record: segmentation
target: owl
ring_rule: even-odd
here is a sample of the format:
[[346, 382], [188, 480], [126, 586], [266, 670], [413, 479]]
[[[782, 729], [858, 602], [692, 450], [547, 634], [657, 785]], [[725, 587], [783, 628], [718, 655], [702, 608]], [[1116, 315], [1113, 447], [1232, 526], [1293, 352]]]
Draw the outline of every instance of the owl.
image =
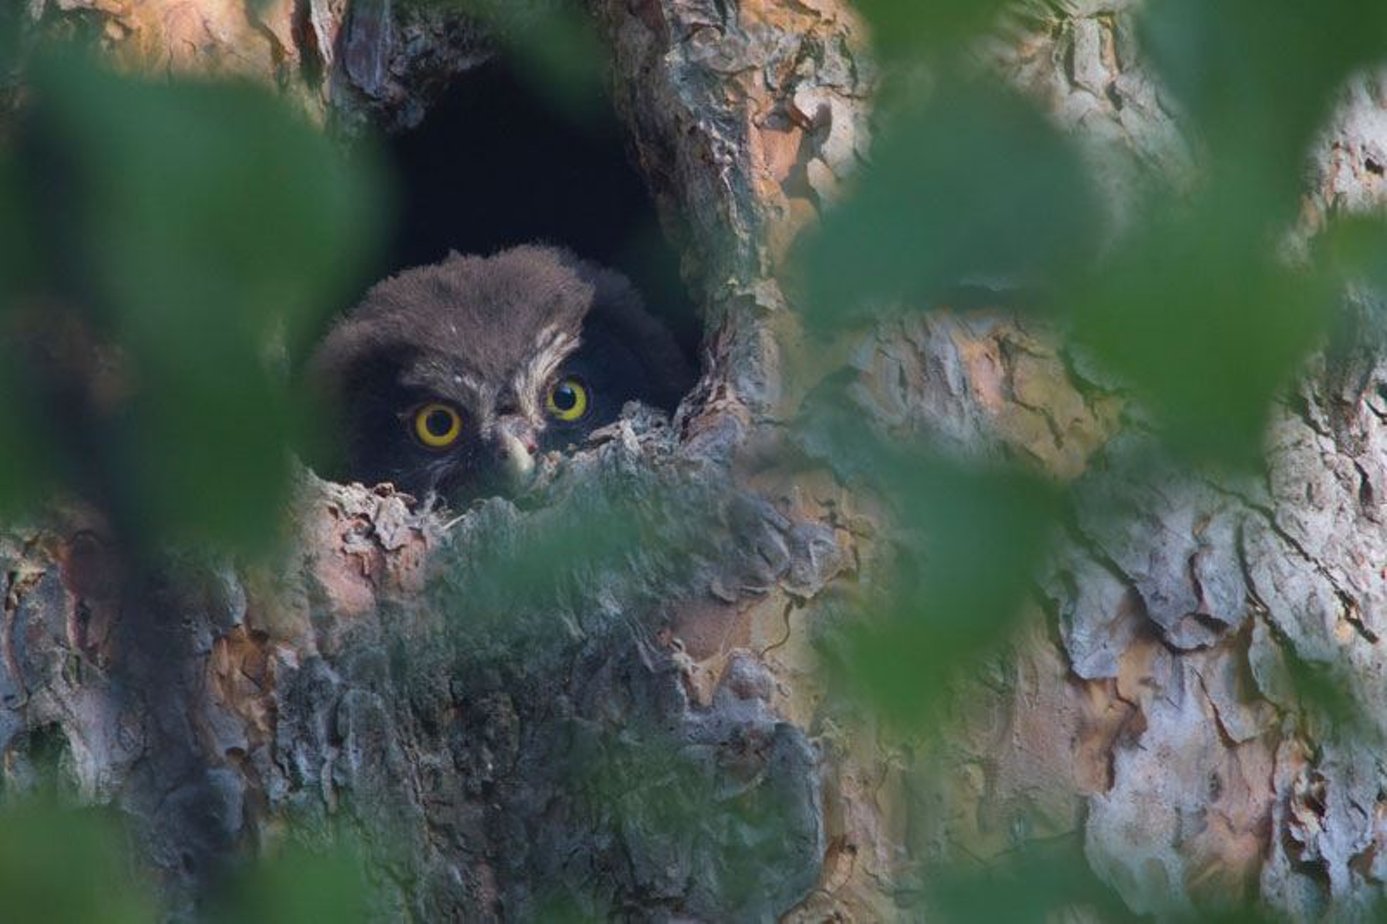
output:
[[556, 247], [526, 244], [486, 257], [452, 254], [435, 264], [406, 270], [371, 287], [360, 303], [331, 329], [310, 360], [309, 375], [336, 410], [344, 438], [345, 477], [368, 484], [388, 482], [417, 498], [436, 497], [458, 505], [480, 496], [517, 493], [530, 481], [538, 454], [581, 444], [590, 432], [615, 420], [625, 402], [635, 400], [671, 411], [693, 380], [690, 370], [670, 331], [648, 313], [627, 278]]

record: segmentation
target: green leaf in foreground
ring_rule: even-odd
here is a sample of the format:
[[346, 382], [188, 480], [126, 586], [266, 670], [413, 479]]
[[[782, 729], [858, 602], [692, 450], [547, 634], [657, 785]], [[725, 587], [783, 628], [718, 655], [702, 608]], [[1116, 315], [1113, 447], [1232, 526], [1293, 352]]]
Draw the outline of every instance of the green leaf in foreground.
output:
[[288, 496], [288, 441], [294, 421], [289, 382], [270, 358], [271, 343], [291, 348], [307, 340], [342, 297], [379, 235], [381, 193], [364, 156], [349, 164], [325, 137], [260, 88], [237, 83], [149, 82], [113, 75], [76, 56], [38, 60], [31, 71], [32, 102], [26, 109], [1, 206], [7, 221], [24, 229], [32, 264], [0, 281], [0, 305], [52, 341], [65, 320], [116, 348], [114, 401], [96, 408], [77, 389], [52, 389], [35, 381], [47, 374], [43, 360], [30, 363], [5, 400], [37, 412], [37, 429], [18, 438], [49, 449], [52, 467], [76, 490], [89, 494], [135, 535], [202, 539], [252, 548], [271, 536]]
[[1143, 8], [1140, 33], [1143, 47], [1155, 63], [1161, 82], [1183, 105], [1194, 125], [1196, 137], [1208, 147], [1215, 182], [1240, 184], [1260, 191], [1241, 205], [1279, 223], [1292, 222], [1302, 186], [1301, 168], [1314, 133], [1323, 127], [1336, 91], [1353, 72], [1387, 56], [1387, 6], [1370, 0], [1323, 0], [1311, 4], [1298, 0], [1156, 0]]
[[582, 123], [594, 107], [605, 106], [603, 62], [610, 58], [589, 16], [578, 4], [563, 2], [541, 6], [518, 5], [505, 0], [431, 0], [436, 3], [450, 7], [489, 25], [515, 65], [518, 73], [562, 112]]
[[1268, 243], [1247, 227], [1233, 202], [1219, 204], [1207, 199], [1198, 210], [1160, 215], [1141, 231], [1123, 242], [1077, 295], [1072, 328], [1076, 339], [1121, 380], [1135, 387], [1141, 400], [1154, 411], [1170, 445], [1197, 460], [1237, 465], [1254, 465], [1261, 455], [1262, 436], [1273, 396], [1286, 385], [1329, 328], [1339, 304], [1338, 290], [1323, 273], [1285, 266]]
[[93, 810], [76, 810], [44, 801], [32, 801], [8, 807], [0, 815], [0, 889], [6, 921], [81, 924], [98, 921], [108, 924], [144, 924], [159, 919], [151, 885], [140, 878], [123, 835], [110, 819]]
[[928, 715], [951, 682], [1005, 642], [1022, 611], [1034, 571], [1048, 549], [1060, 511], [1059, 498], [1051, 485], [1026, 471], [958, 463], [885, 442], [868, 433], [850, 414], [825, 408], [801, 420], [802, 439], [838, 462], [849, 483], [867, 489], [889, 507], [890, 529], [902, 538], [889, 554], [889, 565], [882, 579], [885, 592], [865, 597], [863, 618], [850, 618], [824, 653], [843, 684], [892, 719], [913, 724]]
[[970, 281], [1032, 284], [1083, 265], [1092, 257], [1099, 216], [1095, 196], [1076, 151], [1032, 106], [1000, 88], [972, 84], [940, 86], [928, 102], [899, 110], [884, 128], [869, 165], [863, 168], [849, 199], [827, 212], [822, 228], [807, 239], [797, 256], [807, 286], [809, 319], [822, 327], [851, 321], [877, 302], [904, 299], [913, 309], [929, 305], [942, 293]]
[[1387, 220], [1379, 216], [1354, 215], [1336, 219], [1316, 241], [1315, 256], [1334, 279], [1348, 285], [1365, 284], [1380, 292], [1387, 292]]
[[1007, 5], [1005, 0], [937, 0], [925, 4], [916, 0], [861, 0], [858, 6], [872, 28], [872, 36], [879, 53], [889, 57], [919, 57], [934, 51], [953, 50], [995, 24], [999, 13]]
[[364, 865], [355, 850], [341, 845], [327, 851], [311, 851], [301, 846], [293, 845], [263, 857], [224, 884], [220, 898], [211, 916], [211, 921], [228, 923], [253, 921], [259, 924], [362, 924], [377, 918], [371, 914], [371, 889], [363, 877]]
[[1045, 923], [1074, 917], [1080, 920], [1127, 921], [1133, 919], [1113, 890], [1096, 878], [1085, 859], [1080, 845], [1070, 837], [1051, 844], [1033, 845], [975, 868], [954, 867], [929, 871], [925, 890], [931, 907], [943, 922], [996, 922], [1000, 924]]

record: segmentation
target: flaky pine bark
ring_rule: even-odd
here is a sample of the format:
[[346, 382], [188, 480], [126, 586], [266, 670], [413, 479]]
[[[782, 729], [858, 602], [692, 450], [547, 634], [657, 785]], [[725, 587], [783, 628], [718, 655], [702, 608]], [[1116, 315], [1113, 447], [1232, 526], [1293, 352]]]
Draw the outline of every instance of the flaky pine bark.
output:
[[[0, 664], [0, 724], [11, 778], [23, 779], [31, 754], [56, 737], [82, 797], [122, 808], [178, 910], [191, 910], [219, 862], [249, 846], [271, 849], [287, 824], [302, 837], [342, 827], [365, 834], [389, 919], [533, 918], [561, 898], [587, 913], [614, 907], [633, 917], [872, 919], [902, 916], [904, 884], [936, 862], [990, 863], [1028, 844], [1068, 838], [1133, 911], [1171, 913], [1243, 895], [1296, 915], [1364, 909], [1381, 894], [1386, 782], [1375, 748], [1383, 729], [1385, 365], [1365, 307], [1353, 347], [1324, 353], [1275, 412], [1267, 480], [1235, 483], [1166, 466], [1142, 483], [1108, 476], [1108, 460], [1150, 451], [1146, 434], [1118, 428], [1127, 395], [1090, 373], [1046, 331], [999, 314], [921, 313], [878, 324], [850, 345], [859, 408], [888, 433], [924, 437], [970, 458], [1021, 457], [1076, 485], [1073, 527], [1036, 593], [1032, 620], [978, 685], [959, 690], [947, 747], [913, 751], [825, 696], [812, 646], [831, 597], [854, 593], [893, 527], [883, 499], [855, 496], [786, 445], [785, 426], [815, 376], [782, 275], [784, 254], [866, 155], [871, 72], [862, 22], [842, 0], [593, 0], [590, 11], [610, 45], [613, 95], [705, 319], [705, 375], [670, 428], [639, 417], [548, 475], [554, 499], [573, 484], [619, 484], [663, 538], [642, 555], [576, 563], [563, 590], [511, 599], [483, 594], [489, 551], [563, 533], [563, 515], [492, 500], [454, 524], [412, 510], [400, 496], [303, 479], [296, 553], [278, 570], [192, 564], [161, 581], [123, 582], [121, 558], [80, 515], [0, 540], [7, 582]], [[232, 3], [215, 0], [31, 3], [32, 29], [51, 32], [96, 21], [107, 54], [130, 70], [237, 74], [264, 81], [335, 130], [413, 124], [442, 87], [491, 53], [487, 30], [443, 10], [392, 0]], [[1136, 186], [1187, 183], [1194, 159], [1131, 39], [1131, 4], [1116, 0], [1031, 8], [1001, 29], [986, 58], [1084, 140], [1120, 220]], [[1368, 77], [1352, 87], [1312, 160], [1304, 233], [1331, 208], [1377, 206], [1387, 152], [1382, 86]], [[1306, 662], [1343, 680], [1368, 731], [1349, 736], [1321, 721], [1285, 678]], [[633, 793], [623, 814], [573, 752], [605, 754], [602, 772]], [[671, 804], [682, 813], [677, 835], [647, 819]], [[630, 741], [663, 743], [654, 756], [627, 749]]]

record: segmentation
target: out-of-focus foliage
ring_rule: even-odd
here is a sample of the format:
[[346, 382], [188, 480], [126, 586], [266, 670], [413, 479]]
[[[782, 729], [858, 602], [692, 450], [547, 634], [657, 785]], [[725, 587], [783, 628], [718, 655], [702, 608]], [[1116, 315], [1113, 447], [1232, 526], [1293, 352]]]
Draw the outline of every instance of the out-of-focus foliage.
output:
[[[1352, 0], [1310, 6], [1295, 2], [1153, 0], [1142, 7], [1138, 32], [1155, 77], [1178, 106], [1197, 162], [1194, 182], [1183, 192], [1165, 188], [1131, 203], [1119, 223], [1099, 206], [1088, 164], [1036, 106], [1002, 89], [968, 51], [998, 15], [1000, 4], [925, 4], [868, 0], [862, 5], [886, 58], [876, 145], [844, 202], [829, 208], [822, 227], [802, 240], [797, 261], [812, 329], [830, 338], [861, 329], [875, 317], [948, 305], [954, 287], [974, 284], [1028, 296], [1070, 339], [1070, 350], [1128, 392], [1141, 411], [1128, 424], [1153, 427], [1172, 451], [1197, 464], [1248, 469], [1261, 465], [1264, 429], [1272, 403], [1340, 318], [1346, 281], [1387, 282], [1387, 233], [1379, 220], [1360, 219], [1329, 230], [1303, 260], [1286, 244], [1299, 214], [1309, 146], [1327, 122], [1336, 93], [1354, 69], [1387, 56], [1387, 12], [1379, 5]], [[892, 558], [897, 581], [887, 602], [871, 598], [867, 623], [835, 636], [826, 653], [843, 664], [846, 683], [892, 714], [921, 717], [937, 702], [949, 674], [966, 669], [1003, 636], [1026, 595], [1029, 567], [1043, 558], [1058, 507], [1054, 491], [1005, 468], [948, 467], [929, 460], [931, 447], [900, 445], [872, 436], [869, 416], [810, 402], [800, 429], [803, 442], [887, 502], [910, 547]], [[1024, 10], [1059, 33], [1066, 28], [1063, 4], [1024, 4]]]
[[[998, 0], [861, 0], [890, 70], [928, 69], [930, 79], [890, 88], [874, 158], [801, 252], [811, 324], [830, 334], [861, 325], [871, 312], [928, 307], [942, 291], [974, 281], [1045, 289], [1047, 311], [1147, 408], [1172, 446], [1196, 460], [1255, 465], [1268, 406], [1333, 323], [1343, 279], [1387, 282], [1384, 226], [1366, 219], [1330, 232], [1323, 262], [1290, 263], [1279, 246], [1297, 215], [1304, 158], [1337, 88], [1352, 70], [1387, 54], [1387, 6], [1365, 0], [1149, 0], [1140, 36], [1160, 79], [1189, 119], [1201, 176], [1184, 199], [1140, 204], [1124, 235], [1111, 240], [1081, 157], [1037, 109], [959, 62], [1004, 5]], [[61, 486], [92, 495], [133, 538], [206, 538], [247, 549], [269, 534], [287, 497], [287, 439], [297, 423], [285, 381], [268, 356], [275, 341], [294, 352], [363, 263], [381, 223], [379, 181], [256, 88], [221, 84], [149, 83], [114, 76], [75, 58], [36, 61], [24, 116], [0, 157], [0, 392], [7, 448], [0, 456], [0, 507], [7, 509]], [[805, 414], [800, 438], [845, 479], [887, 501], [903, 534], [870, 619], [834, 635], [842, 682], [888, 716], [910, 723], [931, 712], [948, 682], [1007, 637], [1060, 515], [1057, 489], [1025, 471], [944, 460], [924, 446], [893, 444], [869, 432], [864, 419], [831, 400]], [[112, 853], [76, 819], [18, 812], [0, 824], [0, 892], [8, 908], [43, 907], [47, 920], [148, 920], [151, 915]], [[552, 573], [580, 576], [644, 554], [676, 530], [587, 511], [581, 522], [556, 518], [485, 560], [492, 584], [467, 587], [478, 611], [528, 605], [553, 592]], [[284, 855], [269, 861], [227, 900], [226, 920], [355, 920], [366, 903], [354, 858]], [[492, 22], [511, 53], [576, 112], [597, 98], [601, 59], [585, 23], [561, 15], [518, 18], [501, 0], [457, 0], [467, 12]], [[1108, 896], [1071, 867], [1028, 862], [1010, 872], [941, 883], [934, 896], [944, 920], [1041, 920], [1058, 905], [1107, 907]], [[682, 802], [662, 802], [637, 785], [596, 794], [593, 810], [634, 817], [652, 812], [677, 835], [685, 802], [711, 799], [692, 782]], [[108, 369], [64, 364], [86, 335], [115, 348]], [[628, 760], [618, 779], [668, 780], [679, 791], [679, 768]], [[1332, 702], [1336, 692], [1309, 675], [1295, 685], [1304, 697]], [[36, 375], [46, 350], [59, 355], [62, 382]]]
[[1309, 6], [1289, 0], [1209, 4], [1183, 0], [1153, 2], [1141, 22], [1143, 42], [1163, 83], [1182, 105], [1201, 155], [1199, 184], [1187, 203], [1151, 205], [1141, 227], [1122, 241], [1091, 277], [1075, 281], [1074, 335], [1150, 401], [1175, 446], [1193, 457], [1248, 465], [1260, 458], [1260, 440], [1270, 399], [1331, 327], [1346, 278], [1364, 270], [1340, 261], [1293, 265], [1276, 248], [1295, 220], [1303, 191], [1303, 166], [1315, 133], [1324, 127], [1335, 94], [1354, 70], [1387, 54], [1387, 12], [1379, 5], [1349, 0]]
[[851, 621], [824, 653], [847, 687], [861, 693], [881, 713], [911, 728], [930, 713], [947, 686], [1006, 638], [1019, 613], [1033, 573], [1056, 527], [1059, 511], [1055, 489], [1042, 479], [1021, 470], [969, 466], [909, 445], [894, 445], [864, 432], [861, 423], [834, 394], [819, 395], [800, 427], [804, 445], [834, 467], [847, 482], [888, 498], [901, 541], [892, 552], [883, 596], [867, 596], [871, 618]]
[[[1268, 404], [1332, 323], [1347, 265], [1290, 266], [1276, 247], [1296, 216], [1309, 142], [1326, 119], [1333, 92], [1354, 69], [1387, 50], [1382, 10], [1360, 2], [1338, 2], [1323, 10], [1290, 2], [1214, 4], [1169, 0], [1148, 4], [1141, 31], [1163, 82], [1186, 108], [1201, 160], [1196, 190], [1182, 201], [1146, 203], [1127, 234], [1110, 241], [1079, 157], [1033, 106], [988, 86], [973, 67], [965, 93], [948, 58], [937, 58], [934, 34], [958, 42], [974, 23], [989, 21], [994, 9], [960, 10], [883, 2], [865, 6], [895, 58], [933, 63], [932, 79], [892, 87], [880, 141], [849, 202], [833, 210], [802, 251], [814, 319], [827, 327], [860, 320], [863, 309], [895, 304], [912, 311], [962, 282], [1041, 288], [1076, 340], [1150, 406], [1171, 443], [1192, 458], [1247, 465], [1257, 460]], [[1343, 254], [1364, 258], [1362, 247]]]
[[[686, 584], [700, 561], [715, 553], [709, 539], [730, 495], [682, 489], [675, 474], [663, 467], [655, 471], [637, 470], [617, 476], [570, 479], [543, 498], [543, 507], [513, 522], [506, 515], [506, 505], [487, 506], [458, 524], [442, 554], [453, 564], [435, 577], [429, 590], [468, 657], [511, 659], [518, 647], [529, 651], [532, 664], [542, 652], [564, 636], [556, 625], [561, 613], [610, 610], [611, 573], [644, 578], [637, 585], [652, 593]], [[597, 627], [563, 626], [574, 637]], [[639, 602], [655, 605], [658, 598]]]
[[1313, 134], [1323, 128], [1334, 95], [1354, 70], [1380, 60], [1387, 49], [1387, 8], [1366, 0], [1330, 0], [1309, 4], [1295, 0], [1227, 0], [1215, 4], [1192, 0], [1157, 0], [1148, 4], [1140, 29], [1143, 48], [1156, 64], [1162, 83], [1178, 100], [1207, 155], [1209, 194], [1238, 209], [1249, 223], [1292, 221], [1302, 188], [1301, 171]]
[[253, 864], [242, 869], [223, 887], [220, 899], [209, 916], [209, 920], [229, 924], [254, 921], [260, 924], [362, 924], [380, 918], [371, 913], [372, 890], [364, 875], [365, 867], [358, 851], [349, 845], [339, 844], [326, 851], [315, 851], [296, 844], [266, 854]]
[[902, 501], [896, 511], [915, 533], [908, 549], [898, 549], [887, 578], [890, 593], [871, 618], [847, 628], [838, 649], [826, 653], [846, 674], [849, 685], [865, 693], [880, 713], [912, 727], [929, 714], [941, 693], [1006, 638], [1020, 614], [1033, 570], [1042, 558], [1055, 522], [1054, 496], [1043, 482], [1018, 471], [973, 471], [942, 460], [901, 456], [893, 460], [892, 471], [876, 484]]
[[272, 537], [288, 496], [288, 441], [296, 422], [287, 376], [273, 352], [300, 348], [359, 271], [379, 233], [381, 193], [363, 158], [348, 164], [327, 139], [258, 87], [225, 83], [149, 82], [115, 76], [74, 55], [53, 55], [34, 61], [26, 73], [29, 98], [16, 129], [15, 144], [0, 156], [0, 324], [4, 324], [5, 372], [0, 399], [7, 421], [6, 442], [24, 451], [6, 459], [0, 493], [5, 508], [43, 495], [44, 486], [74, 489], [101, 504], [129, 539], [192, 538], [249, 550]]
[[810, 319], [824, 327], [852, 321], [891, 298], [906, 298], [910, 305], [927, 304], [949, 289], [968, 282], [1014, 284], [1073, 274], [1092, 260], [1097, 226], [1096, 198], [1074, 147], [1030, 104], [1003, 88], [975, 80], [941, 83], [924, 101], [907, 96], [888, 119], [852, 197], [830, 213], [821, 231], [808, 239], [803, 254]]
[[[146, 924], [159, 918], [155, 887], [138, 866], [139, 853], [114, 815], [93, 809], [77, 809], [49, 796], [10, 800], [0, 814], [0, 890], [4, 920], [18, 924]], [[222, 885], [206, 919], [229, 924], [233, 922], [353, 924], [370, 920], [371, 891], [358, 850], [342, 843], [329, 849], [313, 851], [297, 845], [273, 852], [236, 870]]]
[[598, 106], [606, 105], [603, 89], [605, 51], [591, 20], [580, 5], [566, 0], [539, 9], [502, 0], [426, 0], [454, 9], [487, 25], [506, 54], [514, 60], [518, 73], [529, 80], [563, 112], [580, 122]]
[[1347, 280], [1351, 283], [1366, 284], [1376, 291], [1387, 291], [1387, 223], [1381, 219], [1362, 216], [1352, 216], [1340, 220], [1326, 233], [1317, 250], [1317, 256], [1327, 262], [1329, 269], [1335, 277]]
[[1008, 5], [1007, 0], [942, 0], [923, 4], [917, 0], [861, 0], [859, 7], [871, 24], [878, 53], [886, 57], [910, 61], [933, 56], [941, 52], [955, 54], [995, 22], [1000, 11]]
[[128, 844], [109, 818], [94, 810], [79, 811], [41, 799], [11, 802], [0, 815], [0, 893], [4, 919], [19, 924], [88, 924], [97, 920], [106, 924], [145, 924], [158, 918], [151, 884], [143, 880]]
[[782, 788], [767, 753], [776, 745], [752, 732], [717, 743], [715, 736], [696, 744], [671, 738], [660, 723], [636, 719], [619, 729], [584, 720], [573, 724], [561, 762], [574, 818], [602, 834], [594, 838], [594, 853], [575, 853], [543, 902], [543, 920], [606, 920], [619, 913], [630, 896], [621, 894], [622, 873], [606, 880], [592, 871], [634, 862], [643, 889], [662, 882], [673, 890], [696, 883], [691, 904], [679, 910], [701, 919], [698, 891], [706, 903], [710, 892], [728, 919], [760, 919], [766, 912], [766, 898], [782, 887], [773, 877], [795, 868], [794, 857], [803, 854], [809, 832], [786, 821], [795, 817], [798, 790]]
[[1261, 457], [1261, 440], [1271, 399], [1288, 382], [1309, 351], [1327, 331], [1342, 294], [1329, 277], [1311, 268], [1287, 267], [1275, 254], [1268, 235], [1247, 228], [1245, 210], [1205, 201], [1175, 213], [1167, 209], [1118, 245], [1096, 271], [1073, 287], [1072, 331], [1081, 344], [1135, 389], [1157, 415], [1172, 446], [1189, 457], [1254, 466]]
[[1078, 920], [1090, 919], [1116, 923], [1134, 920], [1111, 889], [1099, 881], [1088, 867], [1077, 845], [1066, 839], [1055, 845], [1030, 845], [992, 864], [970, 868], [961, 866], [936, 874], [924, 885], [927, 904], [941, 922], [996, 922], [1000, 924], [1045, 923], [1065, 919], [1060, 909], [1070, 909]]

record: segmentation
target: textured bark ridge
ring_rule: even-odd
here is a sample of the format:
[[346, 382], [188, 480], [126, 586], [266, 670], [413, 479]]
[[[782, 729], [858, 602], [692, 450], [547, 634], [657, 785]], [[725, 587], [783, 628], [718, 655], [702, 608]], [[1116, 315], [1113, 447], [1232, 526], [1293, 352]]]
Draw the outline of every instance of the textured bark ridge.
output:
[[[638, 414], [568, 461], [551, 461], [540, 494], [520, 506], [493, 499], [454, 523], [416, 512], [401, 496], [304, 480], [294, 552], [272, 570], [185, 558], [138, 579], [80, 516], [0, 537], [6, 592], [0, 656], [0, 721], [7, 780], [20, 785], [53, 756], [84, 798], [121, 806], [182, 912], [221, 863], [243, 850], [346, 826], [364, 837], [390, 919], [468, 920], [614, 908], [632, 918], [893, 918], [909, 871], [965, 856], [987, 864], [1033, 842], [1069, 838], [1133, 910], [1166, 914], [1246, 896], [1295, 915], [1362, 910], [1381, 895], [1386, 782], [1380, 764], [1387, 367], [1368, 303], [1350, 347], [1328, 349], [1275, 411], [1268, 477], [1240, 484], [1153, 462], [1135, 479], [1118, 462], [1154, 454], [1123, 393], [1044, 331], [997, 313], [923, 313], [877, 324], [851, 351], [859, 408], [888, 432], [922, 437], [970, 456], [1023, 457], [1077, 486], [1069, 537], [1044, 576], [1028, 626], [959, 698], [945, 747], [929, 762], [823, 698], [810, 640], [831, 619], [828, 601], [870, 571], [880, 508], [783, 451], [782, 431], [798, 400], [785, 372], [801, 358], [798, 322], [777, 275], [788, 245], [866, 155], [869, 71], [858, 18], [839, 0], [594, 0], [590, 10], [610, 45], [613, 94], [705, 319], [705, 375], [670, 427]], [[483, 29], [454, 15], [399, 0], [223, 3], [210, 0], [37, 1], [31, 15], [44, 30], [83, 27], [130, 69], [247, 73], [332, 125], [411, 125], [441, 87], [490, 54]], [[1136, 186], [1188, 183], [1195, 161], [1132, 39], [1131, 2], [1027, 4], [985, 53], [1085, 142], [1121, 222]], [[1354, 84], [1313, 158], [1304, 232], [1331, 209], [1379, 204], [1387, 143], [1380, 79]], [[1305, 673], [1340, 681], [1356, 724], [1330, 723], [1304, 694]], [[567, 565], [537, 576], [515, 552], [549, 543]]]

